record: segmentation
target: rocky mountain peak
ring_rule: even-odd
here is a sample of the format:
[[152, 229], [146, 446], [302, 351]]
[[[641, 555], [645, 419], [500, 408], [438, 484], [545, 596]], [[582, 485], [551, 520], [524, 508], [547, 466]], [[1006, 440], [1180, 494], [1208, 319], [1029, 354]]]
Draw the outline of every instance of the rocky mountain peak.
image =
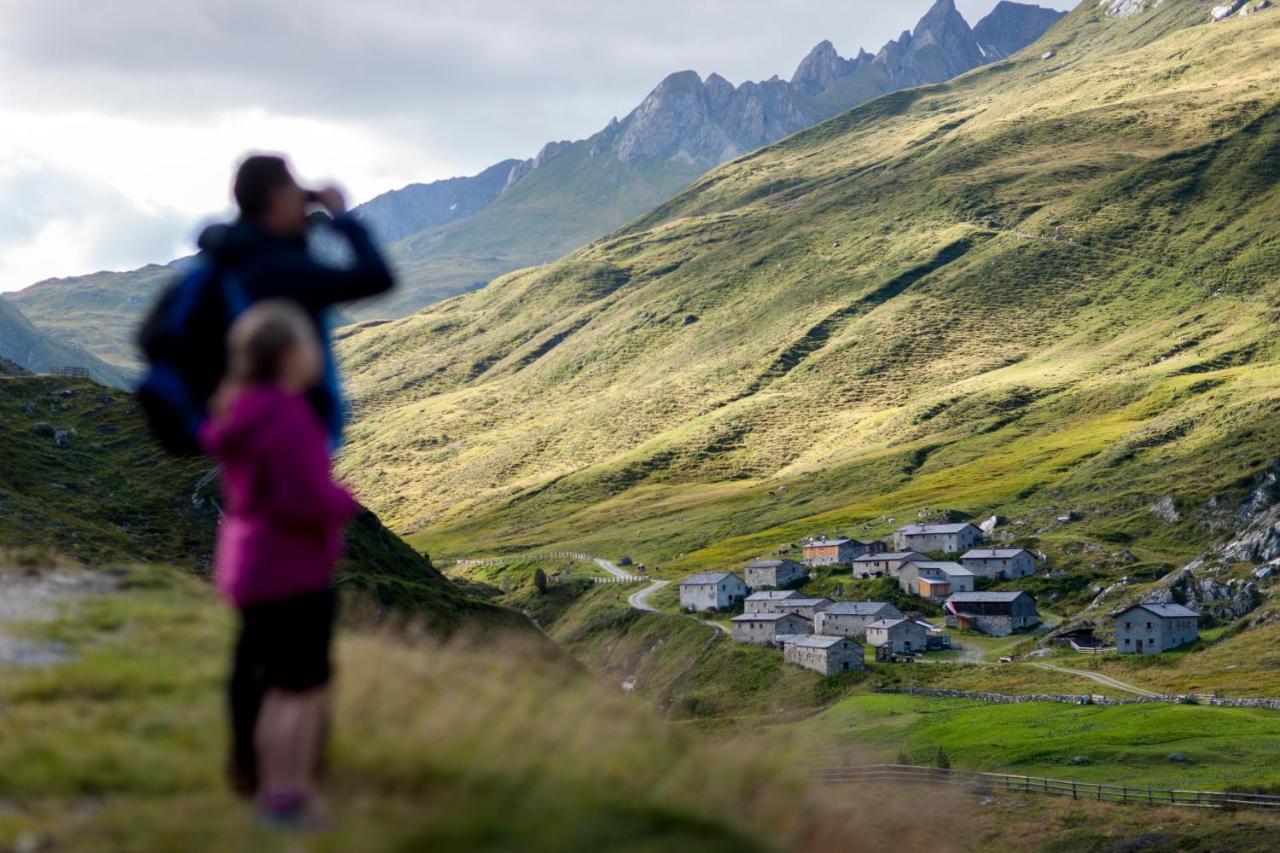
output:
[[909, 57], [932, 48], [950, 77], [981, 64], [986, 60], [968, 23], [955, 7], [954, 0], [939, 0], [919, 22], [912, 34]]
[[871, 61], [873, 57], [861, 50], [855, 59], [842, 58], [830, 40], [824, 40], [813, 48], [797, 68], [790, 82], [806, 95], [816, 95], [828, 89], [836, 79], [845, 76], [861, 64]]
[[644, 158], [656, 158], [714, 165], [812, 124], [815, 118], [798, 103], [798, 93], [788, 84], [776, 78], [762, 83], [746, 83], [736, 88], [722, 76], [714, 73], [704, 81], [694, 71], [668, 75], [623, 122], [611, 150], [624, 162]]
[[1038, 39], [1066, 13], [1034, 5], [1001, 0], [994, 9], [973, 28], [973, 34], [990, 59], [1002, 59], [1015, 53]]
[[936, 32], [941, 32], [962, 26], [964, 31], [968, 32], [970, 28], [968, 24], [955, 6], [954, 0], [938, 0], [918, 22], [913, 35], [917, 37]]

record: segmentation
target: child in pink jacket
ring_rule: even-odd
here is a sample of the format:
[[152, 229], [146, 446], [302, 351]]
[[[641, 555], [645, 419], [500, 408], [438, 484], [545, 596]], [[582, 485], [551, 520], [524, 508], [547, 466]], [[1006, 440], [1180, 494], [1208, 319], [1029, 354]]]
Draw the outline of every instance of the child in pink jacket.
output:
[[327, 727], [331, 637], [336, 608], [331, 576], [342, 556], [345, 526], [359, 509], [354, 499], [332, 479], [328, 436], [304, 395], [321, 377], [324, 356], [307, 315], [290, 303], [269, 301], [256, 304], [237, 320], [229, 333], [229, 374], [214, 403], [214, 415], [201, 429], [203, 448], [221, 463], [224, 520], [218, 532], [215, 568], [218, 590], [240, 611], [241, 623], [230, 686], [233, 737], [232, 776], [241, 792], [259, 792], [259, 816], [271, 823], [292, 824], [306, 817]]

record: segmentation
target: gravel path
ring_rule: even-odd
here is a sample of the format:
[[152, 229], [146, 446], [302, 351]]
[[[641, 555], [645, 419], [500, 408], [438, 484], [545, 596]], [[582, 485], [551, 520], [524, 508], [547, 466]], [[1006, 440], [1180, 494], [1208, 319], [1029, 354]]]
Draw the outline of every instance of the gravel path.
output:
[[597, 565], [612, 576], [621, 580], [634, 580], [638, 577], [621, 569], [612, 562], [605, 559], [596, 557], [592, 559]]
[[1036, 663], [1032, 665], [1039, 668], [1082, 677], [1103, 685], [1126, 692], [1145, 697], [1155, 697], [1161, 694], [1120, 681], [1110, 676], [1098, 673], [1075, 669], [1047, 663]]
[[[89, 595], [102, 595], [114, 589], [117, 583], [110, 576], [79, 571], [51, 570], [0, 570], [0, 629], [8, 625], [49, 621], [57, 617], [62, 602]], [[0, 630], [0, 666], [35, 668], [51, 666], [67, 659], [67, 654], [60, 644], [33, 640], [4, 633]]]
[[669, 585], [670, 581], [662, 580], [658, 580], [643, 588], [630, 596], [628, 600], [629, 605], [634, 609], [649, 612], [658, 612], [657, 609], [648, 602], [648, 598], [651, 594], [664, 587]]

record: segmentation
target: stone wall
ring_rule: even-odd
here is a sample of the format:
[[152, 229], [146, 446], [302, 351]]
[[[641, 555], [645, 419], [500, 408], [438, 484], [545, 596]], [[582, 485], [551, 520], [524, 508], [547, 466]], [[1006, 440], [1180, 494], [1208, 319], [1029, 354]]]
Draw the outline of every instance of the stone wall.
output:
[[1280, 709], [1280, 699], [1260, 698], [1223, 698], [1204, 696], [1168, 696], [1113, 698], [1094, 695], [1048, 694], [1006, 694], [925, 688], [877, 688], [875, 692], [943, 698], [967, 699], [997, 704], [1014, 704], [1034, 702], [1048, 702], [1081, 705], [1091, 704], [1105, 706], [1136, 704], [1196, 704], [1223, 707]]

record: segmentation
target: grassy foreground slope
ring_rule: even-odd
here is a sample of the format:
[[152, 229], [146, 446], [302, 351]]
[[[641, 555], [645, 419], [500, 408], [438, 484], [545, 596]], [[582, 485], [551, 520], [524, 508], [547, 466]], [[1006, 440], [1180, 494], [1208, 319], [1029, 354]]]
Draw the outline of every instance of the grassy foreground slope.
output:
[[[358, 422], [342, 466], [394, 528], [439, 551], [465, 555], [563, 543], [679, 566], [729, 565], [815, 530], [846, 528], [883, 533], [924, 506], [1009, 515], [1063, 567], [1098, 565], [1084, 543], [1129, 550], [1142, 560], [1175, 562], [1215, 537], [1214, 512], [1230, 515], [1274, 457], [1280, 386], [1273, 340], [1280, 255], [1276, 237], [1280, 83], [1270, 71], [1280, 54], [1280, 12], [1210, 25], [1201, 3], [1171, 0], [1130, 18], [1112, 18], [1085, 2], [1039, 43], [1015, 57], [941, 85], [889, 95], [712, 173], [655, 213], [549, 267], [512, 274], [481, 291], [348, 337], [343, 350], [357, 393]], [[1182, 512], [1175, 523], [1149, 513], [1152, 502], [1169, 494]], [[1079, 524], [1055, 526], [1054, 516], [1078, 511]]]
[[[303, 835], [266, 831], [226, 792], [221, 780], [223, 652], [231, 641], [232, 622], [202, 584], [175, 570], [135, 566], [120, 573], [116, 591], [72, 602], [52, 622], [3, 627], [32, 643], [58, 642], [67, 660], [49, 669], [17, 669], [0, 663], [0, 766], [0, 844], [6, 849], [173, 851], [177, 850], [738, 851], [761, 850], [825, 851], [900, 846], [919, 851], [1138, 849], [1159, 851], [1197, 849], [1269, 850], [1280, 836], [1280, 822], [1270, 814], [1190, 813], [1026, 797], [1002, 792], [980, 799], [957, 789], [893, 790], [819, 786], [812, 781], [812, 756], [798, 762], [753, 740], [713, 740], [662, 722], [625, 697], [519, 642], [426, 644], [392, 632], [340, 631], [334, 741], [327, 787], [334, 826], [328, 831]], [[845, 755], [847, 747], [828, 744], [826, 756]]]
[[[117, 592], [77, 602], [52, 623], [21, 626], [29, 642], [56, 641], [70, 660], [51, 669], [22, 670], [0, 665], [5, 713], [0, 719], [1, 798], [0, 844], [80, 849], [147, 850], [307, 849], [336, 850], [478, 849], [573, 850], [619, 849], [764, 850], [780, 845], [819, 848], [840, 829], [843, 817], [820, 804], [798, 775], [778, 769], [772, 757], [756, 752], [737, 755], [683, 736], [559, 663], [507, 637], [499, 654], [488, 643], [429, 647], [370, 631], [343, 635], [331, 785], [337, 830], [303, 837], [254, 829], [247, 810], [225, 793], [221, 778], [223, 668], [233, 625], [206, 587], [176, 571], [140, 567], [124, 572]], [[791, 818], [789, 804], [799, 799], [820, 811]], [[749, 803], [747, 824], [729, 818]]]

